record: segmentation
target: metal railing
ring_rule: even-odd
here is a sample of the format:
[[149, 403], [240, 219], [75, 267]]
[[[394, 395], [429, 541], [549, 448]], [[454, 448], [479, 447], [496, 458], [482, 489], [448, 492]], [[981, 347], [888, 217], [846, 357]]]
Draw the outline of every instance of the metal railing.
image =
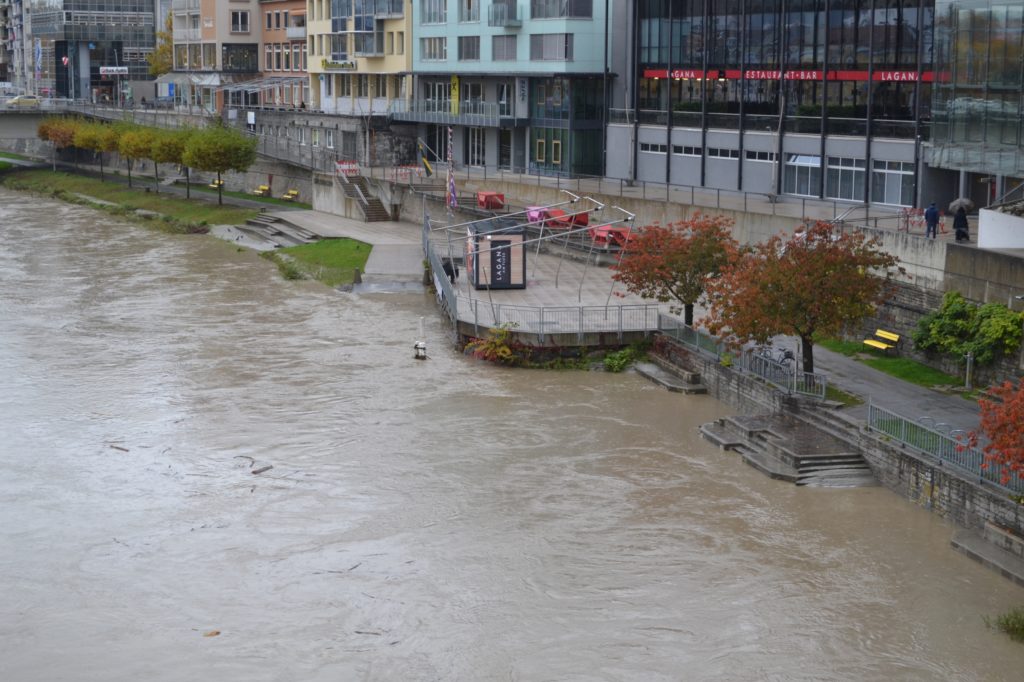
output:
[[758, 377], [787, 393], [804, 395], [821, 400], [825, 399], [827, 391], [827, 375], [820, 373], [802, 371], [795, 361], [779, 361], [761, 354], [754, 348], [741, 350], [734, 354], [723, 340], [689, 326], [676, 318], [659, 313], [658, 320], [658, 328], [660, 332], [704, 354], [712, 357], [723, 364], [727, 362], [735, 369]]
[[439, 304], [454, 326], [460, 321], [472, 325], [474, 336], [483, 336], [488, 330], [504, 327], [513, 328], [516, 332], [536, 334], [543, 344], [551, 334], [575, 334], [580, 342], [584, 335], [594, 333], [615, 333], [619, 342], [623, 342], [626, 332], [651, 332], [657, 329], [659, 309], [658, 305], [640, 304], [593, 306], [529, 306], [497, 303], [460, 292], [444, 274], [444, 259], [439, 252], [440, 244], [431, 243], [429, 223], [425, 222], [422, 233], [422, 242], [425, 255], [431, 266]]
[[966, 445], [963, 441], [938, 429], [930, 418], [924, 418], [916, 421], [881, 407], [869, 401], [868, 408], [868, 428], [898, 441], [925, 458], [943, 467], [947, 466], [985, 485], [990, 485], [1008, 492], [1017, 493], [1024, 492], [1024, 481], [1014, 475], [1007, 484], [1002, 484], [1000, 468], [986, 466], [985, 455], [980, 449]]

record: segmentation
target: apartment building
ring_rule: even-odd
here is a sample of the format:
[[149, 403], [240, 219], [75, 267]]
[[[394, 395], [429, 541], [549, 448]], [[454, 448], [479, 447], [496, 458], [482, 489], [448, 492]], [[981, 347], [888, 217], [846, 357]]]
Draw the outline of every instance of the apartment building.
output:
[[394, 106], [403, 106], [409, 94], [409, 83], [412, 61], [410, 46], [414, 2], [408, 0], [310, 0], [310, 10], [314, 18], [310, 25], [310, 71], [313, 87], [312, 95], [316, 108], [326, 113], [364, 117], [384, 117]]
[[265, 107], [296, 108], [305, 108], [309, 100], [309, 80], [307, 70], [307, 53], [306, 0], [261, 0], [259, 4], [262, 52], [262, 68], [260, 80], [247, 84], [248, 92], [258, 92], [260, 104]]
[[453, 127], [453, 158], [458, 165], [498, 167], [548, 175], [601, 175], [604, 171], [604, 135], [606, 94], [612, 74], [606, 68], [613, 56], [610, 51], [612, 17], [605, 13], [610, 6], [624, 12], [624, 3], [578, 0], [425, 0], [415, 3], [412, 98], [407, 109], [394, 111], [393, 119], [417, 123], [420, 135], [441, 158], [447, 155], [447, 127]]
[[[262, 13], [261, 4], [255, 0], [232, 0], [228, 2], [213, 0], [172, 0], [171, 9], [173, 20], [173, 72], [158, 78], [158, 94], [162, 97], [170, 97], [177, 103], [217, 111], [223, 107], [228, 86], [258, 77], [261, 71], [260, 42]], [[243, 92], [238, 96], [258, 99], [258, 95]]]

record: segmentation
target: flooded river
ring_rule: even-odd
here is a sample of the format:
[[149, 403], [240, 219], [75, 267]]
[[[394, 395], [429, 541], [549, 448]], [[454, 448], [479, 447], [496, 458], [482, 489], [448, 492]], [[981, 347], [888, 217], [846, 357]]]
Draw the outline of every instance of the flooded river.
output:
[[[85, 209], [0, 190], [0, 648], [0, 678], [6, 682], [65, 680], [349, 681], [353, 680], [1021, 680], [1024, 648], [985, 628], [983, 618], [1024, 602], [1024, 591], [949, 549], [951, 526], [881, 488], [842, 490], [800, 488], [771, 480], [699, 439], [696, 426], [728, 412], [711, 398], [670, 394], [632, 374], [518, 371], [482, 365], [450, 350], [430, 295], [419, 292], [338, 293], [311, 282], [284, 282], [271, 264], [216, 238], [162, 235]], [[420, 317], [424, 315], [430, 361], [411, 360]]]

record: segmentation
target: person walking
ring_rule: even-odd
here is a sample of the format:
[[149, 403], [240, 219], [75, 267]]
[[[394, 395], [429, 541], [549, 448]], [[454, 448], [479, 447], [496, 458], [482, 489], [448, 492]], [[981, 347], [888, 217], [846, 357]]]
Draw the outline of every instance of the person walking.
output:
[[953, 227], [955, 234], [955, 239], [957, 243], [965, 242], [969, 242], [969, 226], [965, 207], [961, 206], [956, 211], [953, 221]]
[[932, 238], [936, 238], [937, 229], [939, 221], [939, 212], [935, 203], [933, 201], [926, 210], [924, 214], [926, 225], [926, 237]]

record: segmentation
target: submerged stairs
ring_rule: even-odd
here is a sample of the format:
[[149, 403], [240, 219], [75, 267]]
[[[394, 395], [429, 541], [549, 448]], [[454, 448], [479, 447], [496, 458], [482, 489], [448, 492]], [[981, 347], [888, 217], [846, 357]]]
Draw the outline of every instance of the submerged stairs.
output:
[[277, 247], [288, 247], [318, 241], [319, 237], [310, 231], [289, 222], [279, 216], [264, 214], [260, 214], [246, 221], [244, 225], [235, 226], [236, 228], [254, 238], [268, 242]]
[[839, 438], [786, 415], [777, 415], [737, 416], [727, 417], [702, 425], [700, 431], [703, 437], [723, 449], [736, 451], [748, 463], [772, 478], [793, 482], [797, 485], [828, 487], [857, 487], [879, 485], [863, 457]]

